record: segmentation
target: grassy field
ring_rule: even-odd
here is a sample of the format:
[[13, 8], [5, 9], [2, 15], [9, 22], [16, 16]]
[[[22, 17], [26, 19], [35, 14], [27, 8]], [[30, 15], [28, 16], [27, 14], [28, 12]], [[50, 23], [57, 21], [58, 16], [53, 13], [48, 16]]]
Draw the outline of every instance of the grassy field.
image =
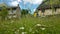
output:
[[47, 17], [43, 18], [37, 17], [39, 18], [29, 17], [25, 18], [27, 17], [24, 17], [19, 20], [10, 20], [0, 21], [0, 34], [60, 34], [60, 16], [53, 16], [55, 17], [51, 16], [53, 17]]

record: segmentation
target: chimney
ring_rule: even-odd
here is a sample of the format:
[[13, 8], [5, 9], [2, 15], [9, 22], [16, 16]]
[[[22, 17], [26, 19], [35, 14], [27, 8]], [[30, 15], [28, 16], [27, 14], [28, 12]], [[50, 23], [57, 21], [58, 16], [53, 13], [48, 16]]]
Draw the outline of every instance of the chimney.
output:
[[18, 6], [16, 10], [16, 14], [18, 19], [20, 18], [21, 14], [20, 8], [18, 3]]

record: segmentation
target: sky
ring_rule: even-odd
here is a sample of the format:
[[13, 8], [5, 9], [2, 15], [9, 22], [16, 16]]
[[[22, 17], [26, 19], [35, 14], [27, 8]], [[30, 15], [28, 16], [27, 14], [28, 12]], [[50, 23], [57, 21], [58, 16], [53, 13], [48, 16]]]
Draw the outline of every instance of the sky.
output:
[[17, 6], [19, 3], [20, 8], [23, 9], [28, 9], [28, 8], [32, 11], [31, 14], [33, 14], [37, 7], [41, 4], [43, 0], [0, 0], [0, 3], [4, 2], [5, 3], [9, 6]]

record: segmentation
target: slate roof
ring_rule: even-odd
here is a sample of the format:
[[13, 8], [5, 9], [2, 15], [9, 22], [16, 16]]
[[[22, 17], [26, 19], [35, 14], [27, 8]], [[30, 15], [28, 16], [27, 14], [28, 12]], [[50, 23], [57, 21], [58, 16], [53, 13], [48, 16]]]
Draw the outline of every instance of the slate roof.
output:
[[[37, 10], [47, 9], [51, 9], [51, 5], [49, 4], [49, 0], [43, 2], [38, 6]], [[60, 4], [53, 4], [52, 7], [56, 8], [60, 8]]]

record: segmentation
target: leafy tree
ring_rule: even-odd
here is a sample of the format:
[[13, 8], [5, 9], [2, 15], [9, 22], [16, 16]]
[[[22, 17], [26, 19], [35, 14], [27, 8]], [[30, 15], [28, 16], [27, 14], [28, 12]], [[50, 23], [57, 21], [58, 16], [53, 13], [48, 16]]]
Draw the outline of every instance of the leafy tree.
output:
[[7, 11], [6, 7], [2, 7], [2, 9], [0, 13], [1, 18], [4, 19], [6, 18], [8, 14], [8, 9]]
[[32, 13], [31, 15], [31, 11], [28, 7], [28, 9], [22, 9], [21, 12], [21, 16], [26, 17], [33, 17]]
[[27, 9], [22, 9], [21, 14], [24, 15], [28, 14], [29, 13]]

